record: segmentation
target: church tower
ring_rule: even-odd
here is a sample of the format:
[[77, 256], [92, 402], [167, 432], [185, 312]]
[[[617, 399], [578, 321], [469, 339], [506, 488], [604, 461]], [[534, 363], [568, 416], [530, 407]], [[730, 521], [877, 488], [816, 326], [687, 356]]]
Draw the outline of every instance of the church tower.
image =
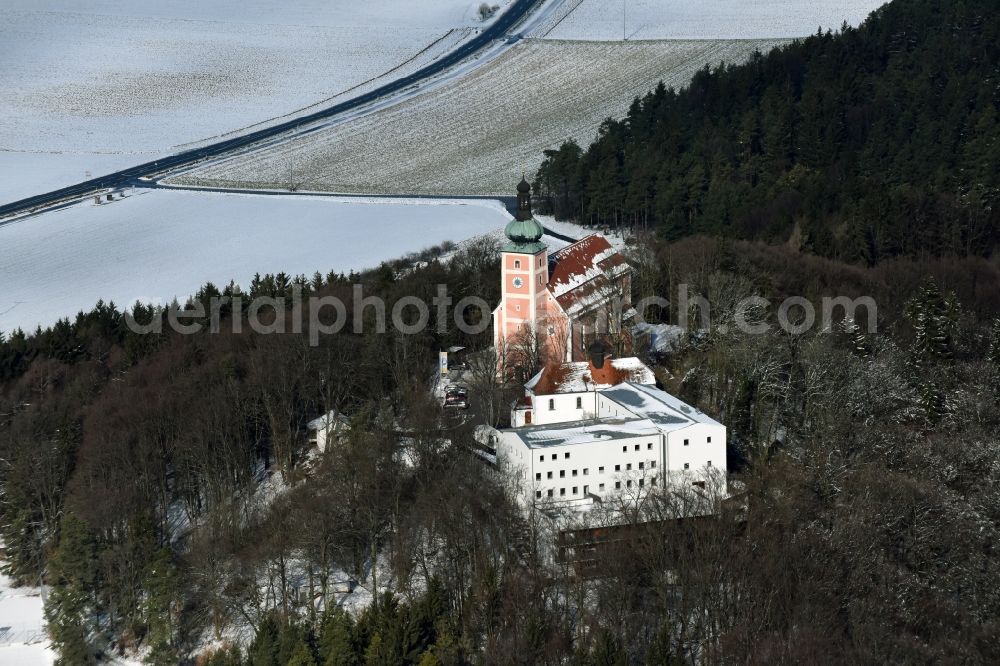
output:
[[536, 331], [545, 314], [545, 300], [548, 296], [548, 257], [547, 246], [540, 241], [545, 229], [533, 216], [531, 206], [531, 186], [523, 177], [517, 188], [517, 213], [515, 219], [508, 224], [505, 230], [507, 241], [501, 248], [501, 302], [494, 312], [494, 346], [500, 351], [504, 338], [511, 339], [523, 330]]

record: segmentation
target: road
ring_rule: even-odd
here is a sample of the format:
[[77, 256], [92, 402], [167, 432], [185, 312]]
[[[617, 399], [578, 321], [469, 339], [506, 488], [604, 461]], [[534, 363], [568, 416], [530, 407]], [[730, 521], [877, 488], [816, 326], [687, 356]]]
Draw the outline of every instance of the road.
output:
[[309, 114], [240, 136], [165, 157], [63, 188], [0, 206], [0, 218], [30, 212], [70, 200], [74, 200], [105, 189], [124, 187], [134, 184], [139, 180], [166, 171], [188, 166], [205, 159], [215, 157], [265, 141], [315, 122], [334, 117], [386, 98], [435, 76], [483, 50], [496, 40], [509, 38], [510, 30], [545, 0], [517, 0], [495, 22], [475, 37], [433, 63], [413, 73], [357, 97]]

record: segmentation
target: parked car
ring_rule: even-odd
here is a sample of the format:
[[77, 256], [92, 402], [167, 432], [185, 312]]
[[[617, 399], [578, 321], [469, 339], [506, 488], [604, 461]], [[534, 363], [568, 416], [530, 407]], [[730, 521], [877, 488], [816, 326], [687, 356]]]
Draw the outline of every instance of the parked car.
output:
[[444, 405], [446, 408], [469, 409], [468, 390], [464, 387], [452, 385], [446, 389]]

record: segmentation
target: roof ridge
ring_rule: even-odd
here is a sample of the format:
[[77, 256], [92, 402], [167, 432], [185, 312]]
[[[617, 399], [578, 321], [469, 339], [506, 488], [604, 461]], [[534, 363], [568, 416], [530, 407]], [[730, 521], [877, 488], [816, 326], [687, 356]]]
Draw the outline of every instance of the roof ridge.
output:
[[568, 251], [572, 248], [594, 237], [598, 237], [602, 239], [612, 247], [610, 241], [607, 241], [607, 238], [598, 232], [592, 232], [587, 235], [557, 250], [550, 254], [550, 257], [554, 258], [559, 255]]

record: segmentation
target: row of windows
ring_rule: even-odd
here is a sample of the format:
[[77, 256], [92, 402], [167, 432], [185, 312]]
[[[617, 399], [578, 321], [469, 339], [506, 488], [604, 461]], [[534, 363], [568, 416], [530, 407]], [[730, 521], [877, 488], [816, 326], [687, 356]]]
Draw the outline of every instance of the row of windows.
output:
[[[553, 398], [548, 399], [548, 408], [551, 412], [555, 410], [555, 402]], [[576, 399], [576, 409], [583, 409], [582, 397], [578, 396]], [[551, 327], [549, 327], [549, 335], [552, 335], [554, 333], [554, 329]]]
[[[647, 450], [653, 450], [653, 443], [647, 443]], [[634, 444], [634, 451], [640, 451], [640, 444]], [[622, 450], [623, 453], [628, 451], [628, 445], [623, 445]]]
[[[633, 467], [633, 463], [627, 463], [625, 466], [626, 471], [631, 471]], [[638, 469], [641, 470], [645, 469], [645, 462], [638, 462]], [[656, 468], [656, 462], [657, 461], [653, 460], [649, 462], [649, 468]], [[621, 466], [622, 465], [619, 464], [615, 465], [615, 472], [621, 472]]]
[[[646, 469], [646, 462], [639, 462], [636, 467], [640, 470]], [[625, 463], [625, 471], [631, 471], [633, 468], [633, 463]], [[656, 468], [656, 461], [652, 460], [647, 463], [650, 469]], [[566, 470], [559, 470], [559, 478], [565, 478], [566, 474]], [[615, 464], [615, 472], [621, 472], [622, 464]], [[589, 468], [583, 468], [582, 473], [584, 476], [589, 475]], [[548, 471], [546, 478], [553, 479], [553, 471]], [[599, 466], [598, 473], [603, 474], [605, 470], [604, 466]], [[575, 478], [578, 474], [578, 470], [574, 469], [570, 473]], [[542, 477], [540, 471], [536, 475], [536, 480], [541, 480]], [[684, 463], [683, 468], [690, 469], [690, 463]], [[706, 467], [712, 467], [712, 463], [710, 460], [706, 462]], [[570, 457], [569, 451], [564, 454], [566, 460]], [[557, 454], [552, 454], [552, 460], [557, 460]], [[540, 462], [544, 460], [544, 455], [539, 457]]]
[[[521, 267], [521, 261], [519, 260], [515, 260], [514, 263], [514, 268], [516, 269], [520, 269]], [[537, 262], [537, 266], [540, 267], [543, 265], [543, 257], [539, 257], [538, 261]]]
[[[653, 443], [647, 443], [646, 450], [652, 450], [654, 445]], [[570, 452], [563, 452], [564, 459], [570, 459]], [[634, 446], [634, 451], [640, 451], [641, 445], [636, 443]], [[553, 453], [550, 459], [554, 461], [558, 459], [558, 454]], [[545, 462], [545, 455], [541, 454], [539, 457], [539, 462]], [[628, 451], [628, 445], [624, 445], [622, 449], [623, 453]]]
[[[551, 460], [557, 460], [559, 454], [553, 453], [551, 456]], [[570, 459], [570, 452], [564, 452], [564, 459]], [[539, 456], [539, 462], [544, 462], [545, 458], [544, 454]]]
[[[689, 446], [690, 440], [688, 439], [684, 439], [683, 441], [683, 445], [685, 446]], [[707, 443], [711, 443], [712, 442], [712, 438], [713, 437], [709, 436], [706, 439]]]
[[[574, 486], [569, 489], [572, 496], [580, 495], [578, 486]], [[563, 497], [567, 496], [567, 488], [558, 488], [558, 496]], [[551, 498], [555, 496], [555, 489], [549, 489], [545, 492], [547, 497]], [[624, 488], [630, 488], [634, 485], [632, 480], [626, 480], [624, 483]], [[651, 486], [657, 486], [657, 479], [653, 477], [648, 480]], [[645, 487], [645, 479], [638, 479], [637, 483], [638, 487]], [[589, 493], [589, 484], [582, 487], [584, 496]], [[536, 499], [540, 499], [543, 495], [543, 491], [537, 489], [536, 494]], [[620, 490], [623, 486], [622, 481], [615, 482], [615, 488]], [[598, 485], [599, 493], [605, 491], [605, 484], [602, 483]]]
[[[656, 467], [656, 460], [648, 461], [648, 468], [652, 469]], [[646, 469], [646, 462], [638, 462], [638, 469], [642, 470]], [[589, 476], [589, 468], [582, 468], [582, 476]], [[559, 478], [565, 478], [567, 470], [559, 470]], [[572, 477], [577, 477], [579, 470], [575, 469], [570, 470]], [[605, 468], [603, 465], [598, 468], [598, 474], [605, 474]], [[546, 473], [546, 479], [552, 479], [554, 472], [550, 471]], [[633, 468], [633, 463], [626, 463], [626, 470], [629, 471]], [[542, 476], [541, 472], [536, 472], [535, 480], [541, 480]], [[615, 472], [621, 472], [621, 465], [615, 465]]]
[[[571, 495], [579, 495], [579, 487], [575, 486], [571, 490]], [[566, 496], [567, 492], [567, 488], [559, 488], [559, 496]], [[550, 489], [546, 492], [548, 497], [554, 497], [554, 489]], [[583, 488], [583, 494], [587, 494], [589, 491], [589, 485], [585, 485]], [[542, 491], [536, 491], [536, 498], [542, 498]], [[604, 484], [600, 484], [600, 489], [604, 490]]]

